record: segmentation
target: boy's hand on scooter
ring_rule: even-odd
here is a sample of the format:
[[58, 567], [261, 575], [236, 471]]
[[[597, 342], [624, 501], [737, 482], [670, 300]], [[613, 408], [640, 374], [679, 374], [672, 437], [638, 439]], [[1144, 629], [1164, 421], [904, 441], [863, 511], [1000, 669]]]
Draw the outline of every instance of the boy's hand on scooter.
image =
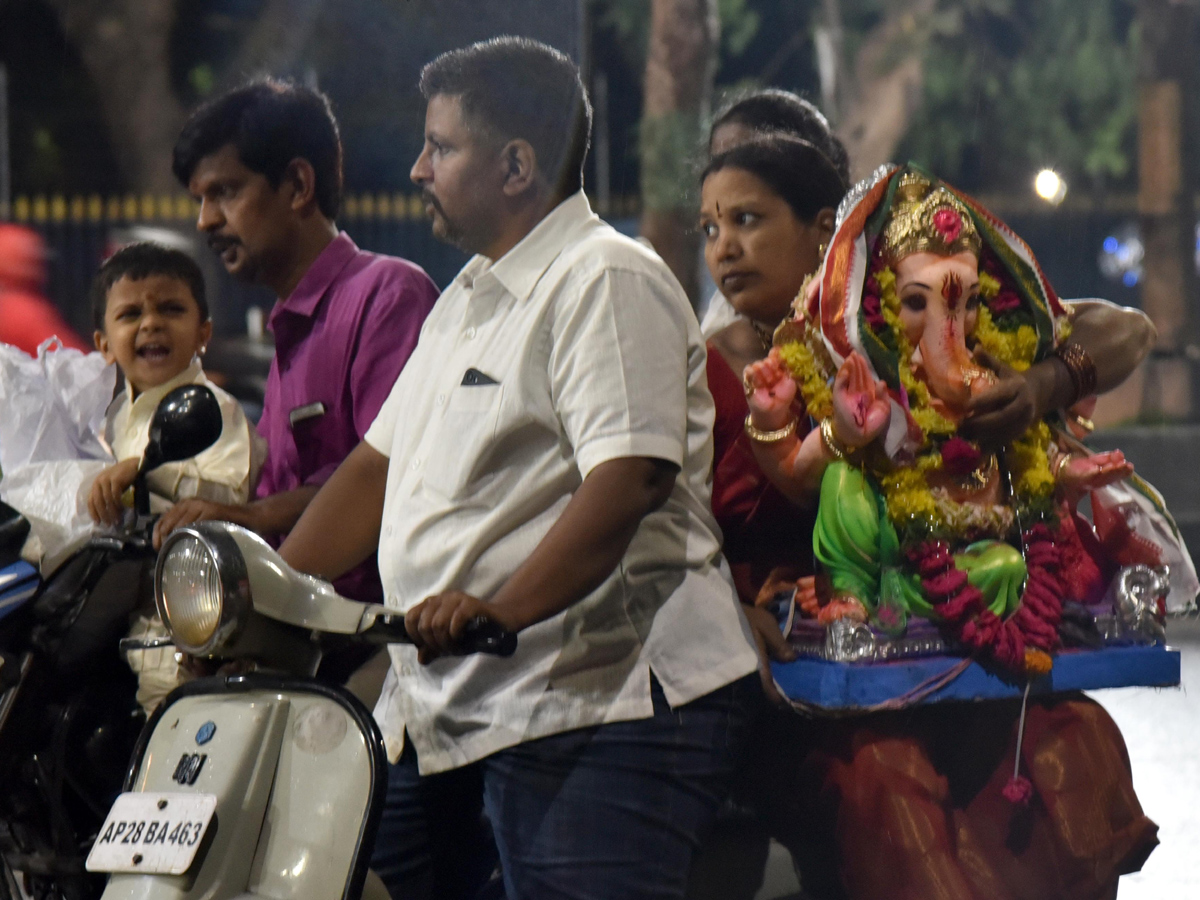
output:
[[460, 653], [460, 642], [468, 623], [479, 617], [487, 618], [508, 630], [512, 630], [494, 607], [475, 597], [460, 591], [448, 591], [427, 598], [405, 613], [405, 628], [418, 650], [418, 660], [423, 666], [444, 655], [454, 655]]
[[124, 514], [125, 507], [121, 500], [123, 493], [135, 482], [140, 461], [136, 458], [130, 458], [117, 463], [98, 474], [93, 483], [87, 502], [89, 514], [94, 522], [112, 527], [119, 525]]

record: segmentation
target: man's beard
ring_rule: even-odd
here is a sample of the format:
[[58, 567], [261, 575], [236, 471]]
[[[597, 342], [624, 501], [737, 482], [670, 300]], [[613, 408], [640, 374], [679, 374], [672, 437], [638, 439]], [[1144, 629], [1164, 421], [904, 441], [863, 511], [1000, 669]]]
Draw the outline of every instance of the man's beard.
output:
[[[422, 201], [433, 208], [433, 229], [435, 237], [465, 252], [474, 252], [468, 245], [468, 238], [465, 230], [446, 215], [440, 203], [430, 192], [422, 190]], [[438, 233], [437, 224], [440, 220], [442, 233]]]

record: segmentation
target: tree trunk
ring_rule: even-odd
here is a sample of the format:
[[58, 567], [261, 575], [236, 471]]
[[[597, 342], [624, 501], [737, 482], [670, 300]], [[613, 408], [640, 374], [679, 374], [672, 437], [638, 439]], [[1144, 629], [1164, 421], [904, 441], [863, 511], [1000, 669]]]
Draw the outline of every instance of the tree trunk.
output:
[[[96, 87], [124, 186], [137, 192], [170, 193], [180, 189], [170, 170], [172, 150], [187, 113], [172, 90], [170, 76], [170, 39], [177, 8], [176, 0], [48, 0], [72, 45], [76, 47]], [[322, 0], [267, 0], [221, 81], [223, 89], [258, 71], [283, 72], [294, 66], [316, 23]]]
[[643, 210], [640, 230], [670, 267], [694, 304], [698, 297], [700, 236], [695, 226], [697, 190], [693, 164], [702, 143], [702, 124], [709, 110], [719, 45], [719, 20], [715, 0], [652, 0], [651, 24], [644, 89], [644, 108], [639, 137]]
[[1144, 253], [1141, 292], [1142, 307], [1155, 323], [1159, 340], [1145, 372], [1142, 413], [1151, 417], [1188, 418], [1194, 405], [1193, 367], [1185, 353], [1191, 335], [1189, 310], [1198, 297], [1195, 264], [1195, 213], [1192, 199], [1196, 183], [1190, 138], [1196, 122], [1188, 101], [1196, 82], [1193, 58], [1196, 18], [1191, 5], [1163, 0], [1140, 0], [1138, 12], [1142, 33], [1139, 66], [1138, 102], [1139, 214]]
[[70, 42], [78, 51], [98, 90], [102, 109], [124, 184], [135, 190], [159, 193], [178, 190], [170, 169], [170, 153], [183, 122], [184, 112], [170, 85], [169, 40], [175, 17], [175, 0], [50, 0]]
[[865, 177], [881, 164], [895, 161], [893, 157], [921, 100], [924, 74], [923, 57], [929, 38], [928, 18], [936, 11], [936, 0], [912, 0], [906, 3], [888, 3], [885, 18], [867, 36], [857, 53], [852, 68], [840, 64], [839, 69], [852, 71], [852, 78], [837, 93], [839, 102], [845, 105], [844, 114], [838, 117], [836, 131], [846, 146], [850, 158], [852, 181]]
[[286, 75], [295, 65], [316, 26], [324, 0], [268, 0], [257, 17], [253, 28], [243, 41], [234, 59], [227, 67], [221, 83], [223, 89], [228, 89], [249, 78], [259, 74]]

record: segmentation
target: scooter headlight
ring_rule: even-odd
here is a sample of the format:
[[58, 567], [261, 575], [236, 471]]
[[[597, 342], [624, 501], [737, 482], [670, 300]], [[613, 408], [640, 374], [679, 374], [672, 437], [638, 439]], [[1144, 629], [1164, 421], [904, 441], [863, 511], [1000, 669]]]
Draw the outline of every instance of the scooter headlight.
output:
[[201, 523], [173, 532], [164, 542], [158, 558], [155, 574], [155, 598], [160, 615], [179, 649], [196, 656], [209, 656], [234, 636], [243, 625], [251, 606], [244, 558], [234, 539], [221, 528], [221, 523]]

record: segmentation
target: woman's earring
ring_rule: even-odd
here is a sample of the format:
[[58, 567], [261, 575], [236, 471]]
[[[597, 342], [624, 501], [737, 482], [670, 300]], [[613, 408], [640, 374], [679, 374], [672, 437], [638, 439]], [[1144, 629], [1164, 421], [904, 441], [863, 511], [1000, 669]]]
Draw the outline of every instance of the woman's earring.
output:
[[825, 241], [818, 244], [818, 255], [823, 259], [825, 256], [828, 245]]

